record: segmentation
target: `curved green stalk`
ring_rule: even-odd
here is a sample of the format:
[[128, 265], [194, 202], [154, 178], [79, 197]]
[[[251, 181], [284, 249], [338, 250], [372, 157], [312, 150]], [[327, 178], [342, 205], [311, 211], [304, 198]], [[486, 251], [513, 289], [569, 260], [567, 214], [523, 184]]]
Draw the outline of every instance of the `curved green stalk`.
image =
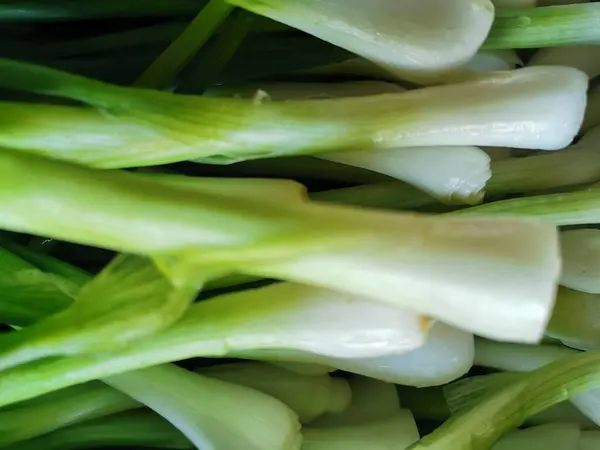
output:
[[529, 417], [553, 405], [564, 401], [577, 394], [600, 387], [600, 350], [579, 354], [558, 360], [519, 378], [485, 395], [477, 405], [454, 415], [439, 428], [410, 448], [414, 450], [484, 450], [489, 448], [508, 431], [519, 426]]
[[489, 145], [546, 149], [559, 149], [569, 144], [581, 125], [586, 101], [587, 77], [575, 69], [560, 67], [537, 67], [508, 72], [500, 72], [469, 82], [397, 93], [354, 98], [276, 102], [256, 102], [238, 99], [217, 99], [114, 86], [47, 68], [8, 60], [0, 60], [0, 86], [78, 100], [93, 106], [82, 107], [10, 102], [0, 103], [0, 145], [92, 166], [107, 168], [153, 165], [190, 159], [214, 163], [228, 163], [250, 159], [362, 149], [369, 150], [404, 147], [446, 145]]
[[152, 88], [165, 88], [169, 82], [193, 57], [197, 52], [209, 39], [234, 8], [223, 0], [209, 0], [208, 4], [202, 8], [200, 12], [192, 22], [146, 70], [136, 81], [137, 86]]
[[558, 6], [527, 8], [519, 8], [511, 10], [498, 10], [491, 30], [482, 48], [490, 49], [539, 48], [566, 45], [600, 44], [600, 30], [598, 23], [600, 16], [600, 4], [595, 3], [587, 4], [573, 4]]
[[[544, 331], [552, 303], [558, 269], [556, 230], [554, 226], [531, 221], [468, 219], [372, 211], [307, 201], [297, 183], [274, 180], [211, 179], [96, 170], [14, 152], [0, 152], [0, 198], [4, 203], [0, 223], [3, 228], [112, 249], [127, 253], [148, 255], [176, 286], [195, 286], [209, 278], [238, 273], [299, 282], [362, 296], [430, 316], [484, 336], [535, 343]], [[507, 284], [498, 278], [498, 271], [521, 281]], [[517, 302], [521, 308], [511, 308], [511, 302]], [[510, 317], [510, 325], [498, 317]], [[38, 220], [39, 214], [45, 215], [43, 224]], [[523, 309], [523, 304], [538, 306]], [[394, 290], [403, 294], [390, 296]]]

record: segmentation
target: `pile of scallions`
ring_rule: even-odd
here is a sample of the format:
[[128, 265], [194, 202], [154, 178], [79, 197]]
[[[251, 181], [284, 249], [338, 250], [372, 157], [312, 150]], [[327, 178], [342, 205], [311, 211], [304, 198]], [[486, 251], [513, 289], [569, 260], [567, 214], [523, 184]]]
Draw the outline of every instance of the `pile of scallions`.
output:
[[599, 450], [600, 442], [600, 2], [563, 0], [0, 0], [0, 450], [150, 449], [253, 450]]

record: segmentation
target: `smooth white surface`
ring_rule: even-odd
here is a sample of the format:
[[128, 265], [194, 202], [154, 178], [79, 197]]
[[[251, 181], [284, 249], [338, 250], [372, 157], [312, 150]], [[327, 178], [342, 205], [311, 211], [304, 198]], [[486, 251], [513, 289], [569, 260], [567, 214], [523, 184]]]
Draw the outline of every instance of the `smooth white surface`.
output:
[[458, 66], [468, 61], [478, 50], [490, 30], [494, 15], [494, 5], [488, 0], [399, 0], [327, 0], [305, 0], [301, 2], [293, 0], [232, 0], [233, 3], [294, 27], [358, 54], [392, 71], [396, 71], [403, 77], [411, 73], [433, 72]]
[[491, 178], [490, 159], [488, 155], [477, 147], [467, 146], [460, 146], [448, 147], [440, 146], [438, 147], [423, 147], [382, 150], [329, 153], [321, 156], [325, 159], [382, 173], [409, 183], [417, 187], [447, 203], [457, 203], [476, 204], [482, 202], [486, 182]]

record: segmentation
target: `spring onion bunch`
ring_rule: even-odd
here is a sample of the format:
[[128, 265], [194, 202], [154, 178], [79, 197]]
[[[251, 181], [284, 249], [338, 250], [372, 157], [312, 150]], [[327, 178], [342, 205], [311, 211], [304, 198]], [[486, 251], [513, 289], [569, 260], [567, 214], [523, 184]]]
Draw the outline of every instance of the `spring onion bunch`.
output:
[[0, 1], [0, 214], [0, 447], [15, 450], [115, 447], [221, 450], [534, 450], [592, 450], [600, 443], [600, 346], [597, 226], [600, 221], [600, 159], [595, 56], [600, 39], [600, 3], [553, 0], [378, 0], [371, 2], [324, 0], [94, 1]]
[[[150, 254], [154, 262], [174, 285], [196, 288], [209, 278], [236, 272], [282, 279], [334, 289], [434, 317], [485, 336], [522, 342], [535, 342], [542, 336], [550, 312], [559, 268], [555, 227], [537, 222], [516, 220], [455, 219], [377, 212], [306, 202], [297, 184], [280, 181], [258, 181], [203, 179], [136, 173], [99, 171], [12, 152], [0, 153], [0, 174], [6, 182], [6, 190], [0, 190], [5, 206], [0, 218], [0, 226], [16, 231], [45, 234], [52, 237], [137, 254]], [[498, 279], [499, 272], [521, 282], [507, 284]], [[78, 180], [86, 180], [87, 190], [77, 192]], [[45, 216], [44, 225], [34, 219], [43, 209]], [[104, 198], [103, 204], [90, 205], [95, 198]], [[511, 307], [507, 299], [520, 305], [518, 310]], [[278, 194], [269, 198], [275, 187]]]

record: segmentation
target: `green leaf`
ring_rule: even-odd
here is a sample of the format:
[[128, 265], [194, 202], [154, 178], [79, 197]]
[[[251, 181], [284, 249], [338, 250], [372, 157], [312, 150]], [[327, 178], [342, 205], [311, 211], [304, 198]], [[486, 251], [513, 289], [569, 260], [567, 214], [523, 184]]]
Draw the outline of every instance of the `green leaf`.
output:
[[483, 201], [486, 183], [492, 175], [489, 156], [477, 147], [463, 146], [447, 147], [443, 146], [421, 147], [371, 151], [343, 152], [327, 154], [321, 157], [344, 164], [356, 166], [382, 173], [414, 185], [429, 194], [440, 199], [442, 203], [457, 204], [477, 204]]
[[34, 266], [3, 248], [0, 247], [0, 321], [11, 325], [24, 326], [29, 325], [49, 315], [63, 310], [69, 306], [78, 293], [79, 286], [71, 281], [55, 275], [42, 272]]
[[600, 222], [600, 187], [593, 186], [585, 189], [562, 193], [530, 196], [494, 202], [467, 208], [450, 213], [454, 216], [517, 217], [543, 220], [559, 226], [593, 224]]
[[62, 279], [68, 280], [77, 286], [77, 295], [79, 292], [79, 288], [90, 281], [94, 276], [79, 268], [47, 254], [41, 253], [11, 242], [5, 242], [1, 245], [8, 250], [14, 255], [18, 256], [43, 272], [56, 275]]
[[126, 347], [102, 353], [47, 358], [25, 364], [0, 372], [0, 405], [6, 405], [76, 384], [158, 364], [201, 356], [218, 357], [252, 350], [257, 354], [261, 349], [268, 355], [270, 349], [300, 350], [342, 358], [352, 358], [397, 353], [422, 345], [427, 337], [422, 318], [400, 309], [344, 294], [306, 286], [281, 283], [263, 288], [242, 291], [193, 304], [179, 321], [155, 334], [129, 343]]
[[105, 382], [145, 404], [175, 425], [197, 448], [213, 448], [221, 450], [295, 450], [300, 448], [302, 440], [298, 418], [294, 412], [278, 400], [255, 390], [223, 381], [202, 376], [173, 365], [161, 365], [110, 377]]
[[[115, 86], [43, 67], [7, 60], [0, 60], [0, 87], [80, 100], [93, 107], [70, 106], [9, 102], [0, 102], [0, 145], [102, 168], [154, 165], [191, 159], [205, 159], [227, 163], [252, 159], [362, 149], [366, 150], [445, 145], [482, 145], [559, 150], [569, 144], [578, 131], [583, 117], [588, 80], [579, 70], [563, 67], [535, 67], [514, 71], [496, 73], [468, 82], [385, 95], [323, 100], [276, 102], [254, 102], [241, 99], [218, 99]], [[479, 133], [466, 133], [469, 128], [477, 128]], [[500, 121], [507, 126], [496, 127]]]
[[[568, 357], [578, 354], [579, 352], [570, 348], [546, 345], [536, 346], [500, 343], [479, 339], [476, 344], [475, 364], [487, 367], [491, 367], [502, 370], [521, 371], [531, 371]], [[578, 395], [571, 396], [570, 400], [581, 412], [596, 423], [600, 425], [600, 389], [595, 389]]]
[[300, 2], [292, 0], [228, 0], [233, 4], [299, 29], [368, 59], [390, 71], [408, 79], [414, 76], [442, 71], [465, 63], [475, 54], [486, 38], [494, 18], [494, 6], [489, 0], [455, 0], [451, 2], [440, 0], [421, 0], [418, 7], [410, 3], [386, 0], [378, 2], [375, 6], [359, 1], [342, 3], [311, 0]]
[[316, 353], [285, 350], [255, 351], [234, 351], [233, 354], [241, 358], [310, 363], [346, 371], [397, 384], [422, 387], [442, 385], [460, 377], [469, 371], [473, 365], [474, 351], [473, 337], [470, 333], [447, 325], [441, 322], [435, 322], [429, 331], [426, 344], [413, 350], [386, 354], [378, 357], [354, 358], [338, 358]]
[[0, 335], [0, 366], [4, 369], [36, 359], [51, 356], [105, 351], [125, 344], [158, 331], [173, 324], [182, 316], [196, 295], [196, 289], [188, 288], [176, 288], [168, 282], [148, 259], [134, 256], [120, 256], [81, 290], [76, 302], [70, 308], [17, 332]]

